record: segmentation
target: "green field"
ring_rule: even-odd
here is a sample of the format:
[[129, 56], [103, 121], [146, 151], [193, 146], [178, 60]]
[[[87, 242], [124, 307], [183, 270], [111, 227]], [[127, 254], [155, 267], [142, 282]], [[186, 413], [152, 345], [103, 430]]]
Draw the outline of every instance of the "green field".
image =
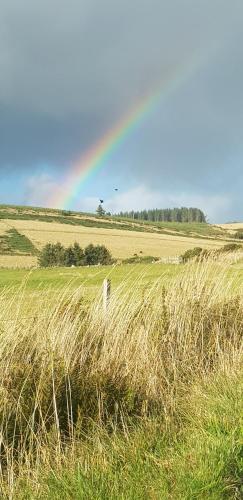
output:
[[[240, 419], [243, 412], [242, 338], [243, 324], [243, 267], [241, 248], [227, 255], [219, 251], [216, 258], [182, 264], [124, 264], [71, 268], [0, 269], [0, 410], [1, 464], [0, 484], [1, 498], [23, 500], [87, 500], [119, 500], [242, 499], [242, 434]], [[70, 222], [66, 233], [59, 221], [45, 223], [33, 217], [77, 217], [73, 213], [68, 215], [36, 209], [27, 217], [29, 208], [14, 207], [16, 228], [10, 228], [11, 217], [2, 223], [0, 245], [8, 258], [34, 258], [38, 244], [57, 232], [68, 245], [72, 236]], [[164, 234], [163, 244], [168, 243], [168, 252], [175, 244], [178, 248], [198, 240], [199, 231], [203, 240], [222, 244], [221, 235], [206, 225], [179, 226], [164, 225], [159, 230], [187, 233], [187, 237], [176, 240]], [[124, 252], [130, 252], [133, 239], [139, 233], [144, 257], [149, 244], [148, 233], [125, 231], [118, 237], [115, 229], [108, 234], [115, 239], [114, 250], [124, 244]], [[102, 285], [105, 278], [111, 279], [111, 294], [109, 303], [104, 311], [102, 299]], [[81, 237], [102, 237], [97, 226], [88, 234], [86, 227]], [[156, 225], [147, 229], [156, 232]]]
[[89, 307], [92, 302], [102, 300], [102, 286], [105, 278], [110, 278], [112, 295], [118, 293], [125, 297], [136, 283], [136, 293], [138, 297], [154, 286], [158, 280], [162, 286], [168, 286], [171, 280], [182, 271], [183, 266], [159, 264], [149, 265], [134, 264], [132, 265], [102, 266], [96, 267], [39, 269], [29, 271], [25, 270], [4, 269], [0, 270], [0, 303], [4, 308], [3, 315], [0, 310], [0, 325], [12, 320], [18, 312], [18, 317], [27, 320], [36, 315], [49, 315], [54, 307], [62, 301], [68, 301], [70, 296], [74, 293]]
[[[25, 290], [30, 291], [53, 289], [61, 289], [67, 286], [73, 289], [83, 286], [86, 290], [94, 287], [100, 289], [105, 278], [109, 278], [115, 288], [122, 284], [127, 288], [136, 283], [141, 286], [153, 285], [157, 280], [167, 282], [171, 279], [183, 273], [185, 269], [185, 265], [166, 264], [157, 263], [153, 264], [122, 264], [106, 266], [97, 266], [74, 268], [62, 268], [62, 267], [27, 270], [23, 269], [0, 269], [0, 289], [10, 288], [15, 289], [24, 284]], [[243, 278], [243, 263], [239, 262], [229, 266], [228, 271], [229, 275], [234, 276], [239, 284]], [[223, 264], [218, 264], [220, 270]]]
[[122, 264], [111, 266], [99, 266], [76, 268], [68, 268], [36, 269], [29, 271], [22, 269], [4, 269], [0, 270], [0, 288], [9, 287], [15, 287], [19, 286], [24, 282], [27, 290], [45, 289], [50, 288], [55, 289], [59, 289], [68, 285], [74, 288], [79, 286], [92, 287], [101, 287], [103, 280], [107, 277], [111, 278], [112, 284], [116, 287], [122, 283], [126, 283], [130, 285], [138, 280], [142, 283], [147, 284], [151, 283], [156, 280], [163, 277], [167, 278], [175, 275], [181, 271], [181, 266], [165, 264]]
[[[239, 420], [242, 412], [242, 343], [243, 313], [242, 289], [243, 267], [240, 263], [206, 262], [180, 265], [124, 265], [70, 269], [0, 270], [0, 350], [0, 384], [1, 402], [0, 407], [3, 467], [0, 485], [3, 498], [26, 499], [104, 499], [153, 500], [186, 498], [241, 499], [242, 439]], [[105, 316], [101, 299], [102, 282], [105, 277], [111, 278], [112, 291], [110, 304]]]
[[[200, 266], [196, 264], [183, 265], [163, 264], [120, 264], [119, 265], [75, 268], [59, 268], [24, 270], [4, 269], [0, 270], [0, 300], [2, 307], [0, 314], [0, 325], [7, 324], [8, 320], [12, 321], [16, 314], [19, 321], [22, 317], [26, 321], [36, 315], [50, 315], [53, 308], [63, 301], [69, 301], [74, 293], [88, 309], [92, 303], [102, 300], [102, 290], [104, 278], [110, 279], [111, 285], [111, 297], [119, 295], [121, 301], [125, 297], [129, 300], [139, 300], [143, 295], [148, 293], [156, 287], [160, 290], [164, 288], [170, 290], [177, 286], [177, 280], [194, 267], [196, 274]], [[226, 292], [230, 282], [230, 289], [240, 290], [243, 280], [243, 264], [237, 263], [226, 267], [225, 275], [227, 282], [225, 288]], [[213, 265], [212, 280], [217, 273], [222, 274], [222, 262]]]

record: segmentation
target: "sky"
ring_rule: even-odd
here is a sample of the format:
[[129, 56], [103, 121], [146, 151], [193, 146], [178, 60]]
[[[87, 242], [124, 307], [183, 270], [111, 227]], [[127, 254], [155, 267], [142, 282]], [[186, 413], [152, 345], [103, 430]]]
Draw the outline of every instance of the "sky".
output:
[[[196, 206], [204, 210], [211, 222], [243, 220], [242, 190], [243, 186], [243, 1], [239, 0], [46, 0], [37, 3], [31, 0], [1, 0], [0, 7], [0, 203], [51, 206], [57, 192], [62, 193], [62, 199], [68, 199], [68, 208], [94, 212], [100, 198], [104, 199], [104, 207], [113, 213], [123, 210], [180, 206]], [[68, 180], [73, 167], [99, 141], [146, 95], [152, 93], [188, 65], [193, 65], [193, 71], [176, 86], [161, 94], [155, 105], [111, 152], [95, 172], [79, 184], [75, 198], [67, 192]]]

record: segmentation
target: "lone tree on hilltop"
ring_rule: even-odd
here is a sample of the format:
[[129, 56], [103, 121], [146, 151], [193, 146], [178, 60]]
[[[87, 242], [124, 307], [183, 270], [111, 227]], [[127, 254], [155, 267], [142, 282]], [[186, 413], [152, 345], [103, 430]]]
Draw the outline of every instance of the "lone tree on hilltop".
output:
[[105, 211], [101, 204], [99, 204], [97, 208], [96, 212], [98, 215], [99, 216], [104, 216], [106, 212]]

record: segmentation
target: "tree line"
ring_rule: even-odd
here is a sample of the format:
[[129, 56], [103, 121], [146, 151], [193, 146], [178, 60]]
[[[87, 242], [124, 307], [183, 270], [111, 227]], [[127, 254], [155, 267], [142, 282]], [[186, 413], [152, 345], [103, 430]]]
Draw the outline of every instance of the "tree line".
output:
[[142, 220], [156, 222], [190, 222], [206, 223], [206, 217], [202, 210], [197, 208], [189, 207], [191, 208], [184, 207], [180, 207], [182, 208], [153, 209], [138, 211], [134, 211], [120, 212], [117, 216], [124, 218], [129, 218]]
[[97, 264], [107, 265], [112, 263], [113, 261], [112, 257], [109, 251], [105, 246], [101, 245], [96, 245], [90, 244], [83, 250], [77, 242], [67, 248], [66, 248], [60, 243], [53, 244], [49, 243], [44, 246], [44, 247], [40, 253], [38, 261], [40, 267], [53, 267], [60, 266], [67, 267], [76, 266], [99, 265]]

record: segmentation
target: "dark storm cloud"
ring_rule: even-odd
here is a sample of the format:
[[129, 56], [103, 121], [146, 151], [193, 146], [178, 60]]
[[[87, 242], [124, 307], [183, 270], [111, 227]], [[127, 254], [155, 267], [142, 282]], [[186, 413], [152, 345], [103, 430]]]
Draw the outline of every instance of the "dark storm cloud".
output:
[[61, 168], [65, 168], [71, 161], [76, 159], [77, 155], [90, 144], [96, 140], [103, 131], [104, 124], [104, 120], [90, 113], [68, 114], [64, 117], [48, 116], [42, 113], [25, 112], [5, 106], [0, 107], [0, 140], [1, 144], [0, 155], [0, 168], [11, 167], [17, 169], [33, 169], [33, 165], [46, 163], [57, 165]]
[[30, 0], [1, 0], [0, 12], [0, 169], [10, 165], [16, 168], [29, 167], [45, 162], [64, 166], [98, 138], [114, 120], [148, 89], [157, 84], [169, 71], [190, 58], [195, 52], [218, 45], [218, 51], [201, 71], [176, 95], [142, 126], [139, 142], [130, 140], [122, 153], [125, 164], [135, 177], [155, 186], [189, 186], [200, 191], [231, 188], [231, 177], [238, 167], [238, 157], [242, 156], [243, 109], [242, 105], [243, 71], [242, 56], [243, 36], [241, 28], [243, 11], [242, 0], [116, 0], [44, 0], [37, 2]]

